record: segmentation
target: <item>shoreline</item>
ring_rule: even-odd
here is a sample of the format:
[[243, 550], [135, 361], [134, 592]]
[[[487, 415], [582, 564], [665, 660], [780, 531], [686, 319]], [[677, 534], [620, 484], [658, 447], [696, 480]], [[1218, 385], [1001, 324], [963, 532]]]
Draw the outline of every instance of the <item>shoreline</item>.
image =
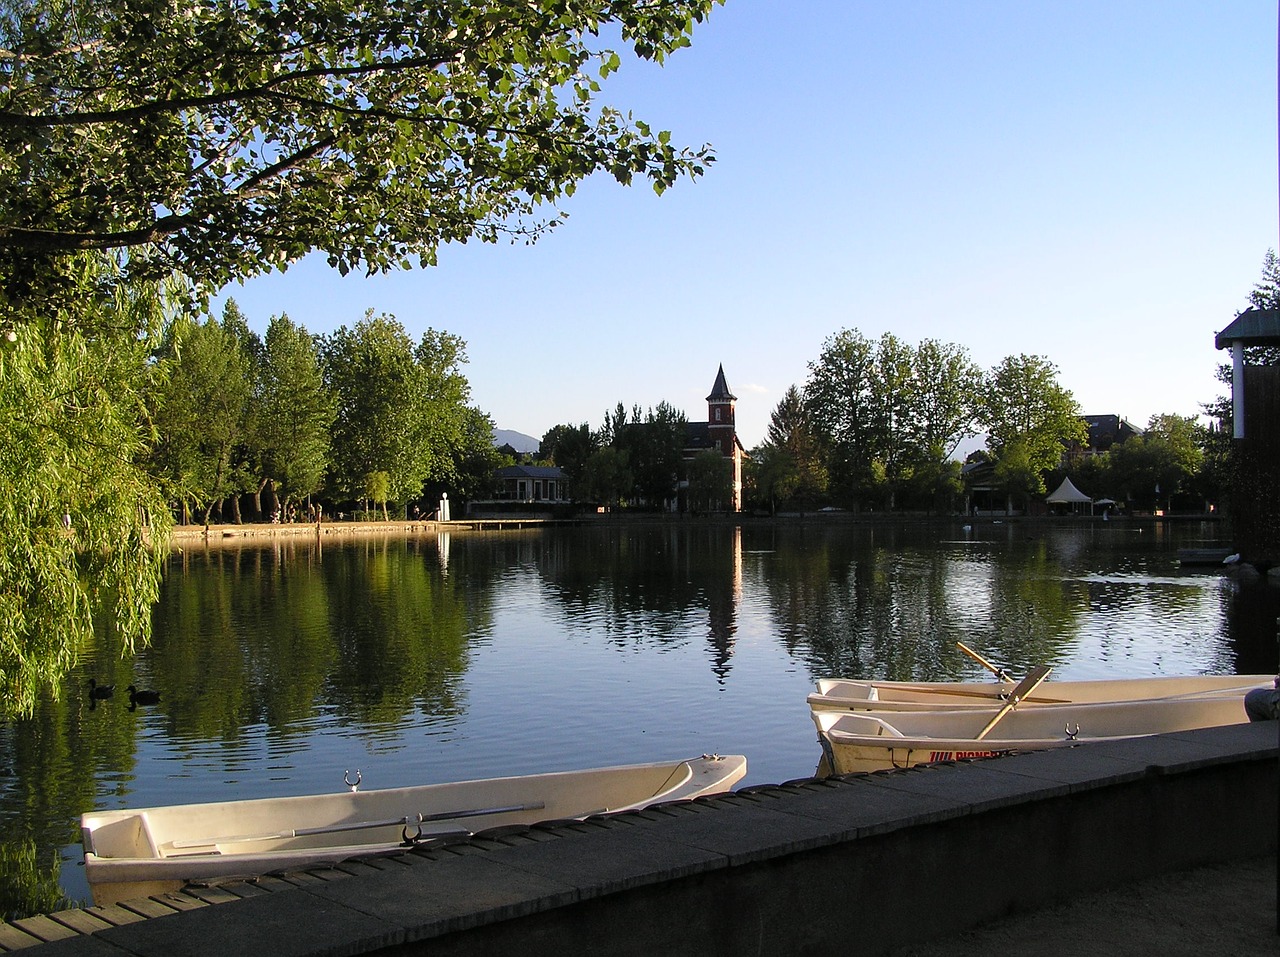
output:
[[451, 532], [531, 530], [554, 527], [668, 525], [739, 526], [798, 525], [843, 526], [930, 525], [967, 527], [1001, 525], [1072, 527], [1134, 527], [1170, 523], [1206, 522], [1221, 525], [1219, 516], [1194, 515], [1125, 517], [1105, 523], [1097, 516], [982, 516], [857, 512], [812, 512], [783, 513], [773, 516], [739, 514], [735, 516], [637, 513], [586, 514], [573, 518], [555, 518], [535, 513], [474, 515], [443, 522], [426, 519], [377, 521], [331, 521], [300, 523], [251, 523], [172, 526], [169, 545], [174, 548], [195, 544], [241, 543], [246, 540], [313, 539], [388, 536], [413, 537]]
[[434, 534], [442, 523], [415, 521], [258, 524], [193, 526], [175, 525], [170, 534], [170, 545], [203, 544], [211, 545], [227, 542], [237, 542], [247, 539], [286, 539], [336, 537], [354, 537], [379, 534], [404, 536]]

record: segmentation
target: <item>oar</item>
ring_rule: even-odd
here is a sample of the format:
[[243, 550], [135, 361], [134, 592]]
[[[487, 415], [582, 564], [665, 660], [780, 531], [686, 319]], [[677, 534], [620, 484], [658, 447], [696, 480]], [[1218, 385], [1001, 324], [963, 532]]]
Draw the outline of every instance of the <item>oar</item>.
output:
[[1052, 670], [1052, 666], [1041, 665], [1034, 668], [1014, 689], [1005, 703], [977, 735], [975, 740], [981, 740], [1011, 711], [1044, 680]]
[[[984, 703], [994, 703], [1006, 701], [1008, 696], [1001, 692], [994, 691], [968, 690], [964, 688], [929, 688], [920, 690], [930, 695], [960, 697], [971, 700], [978, 699]], [[1060, 704], [1071, 703], [1071, 699], [1063, 698], [1051, 698], [1039, 696], [1033, 700], [1040, 704]], [[1204, 692], [1188, 693], [1188, 696], [1207, 694]], [[974, 684], [974, 688], [984, 688], [989, 686]]]
[[961, 642], [957, 641], [956, 644], [959, 649], [978, 663], [992, 672], [999, 679], [1003, 681], [1012, 680], [1011, 676], [1001, 668], [988, 661], [982, 656]]
[[545, 803], [540, 801], [525, 804], [408, 815], [392, 819], [358, 822], [285, 830], [279, 832], [182, 840], [170, 842], [170, 846], [177, 848], [197, 847], [223, 843], [255, 842], [401, 825], [406, 826], [440, 821], [541, 809], [545, 808]]

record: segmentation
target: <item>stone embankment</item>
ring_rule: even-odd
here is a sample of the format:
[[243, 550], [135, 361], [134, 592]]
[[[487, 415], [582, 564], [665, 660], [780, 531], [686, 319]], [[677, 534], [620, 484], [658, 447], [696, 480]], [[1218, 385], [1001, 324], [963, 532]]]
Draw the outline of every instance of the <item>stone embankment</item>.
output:
[[429, 521], [398, 521], [360, 522], [349, 521], [306, 523], [235, 524], [202, 526], [194, 525], [178, 525], [173, 530], [171, 540], [173, 545], [181, 547], [198, 544], [239, 543], [247, 540], [266, 541], [278, 539], [321, 538], [354, 538], [378, 536], [411, 536], [435, 533], [442, 525]]

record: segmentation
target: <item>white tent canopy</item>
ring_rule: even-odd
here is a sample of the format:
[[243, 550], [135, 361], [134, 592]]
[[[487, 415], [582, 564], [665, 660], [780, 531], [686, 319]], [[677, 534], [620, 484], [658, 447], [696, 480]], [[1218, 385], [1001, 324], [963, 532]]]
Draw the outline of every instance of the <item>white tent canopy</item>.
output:
[[1046, 497], [1046, 501], [1051, 504], [1060, 503], [1092, 503], [1091, 497], [1079, 491], [1067, 476], [1055, 491]]

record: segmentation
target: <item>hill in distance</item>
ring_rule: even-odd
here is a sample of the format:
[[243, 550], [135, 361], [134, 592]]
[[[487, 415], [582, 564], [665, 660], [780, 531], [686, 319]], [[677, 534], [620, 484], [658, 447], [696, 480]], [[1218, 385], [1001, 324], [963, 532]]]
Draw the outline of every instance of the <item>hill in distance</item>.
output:
[[525, 453], [537, 452], [540, 446], [541, 439], [516, 431], [503, 429], [495, 429], [493, 435], [493, 443], [496, 448], [508, 444], [518, 452]]

